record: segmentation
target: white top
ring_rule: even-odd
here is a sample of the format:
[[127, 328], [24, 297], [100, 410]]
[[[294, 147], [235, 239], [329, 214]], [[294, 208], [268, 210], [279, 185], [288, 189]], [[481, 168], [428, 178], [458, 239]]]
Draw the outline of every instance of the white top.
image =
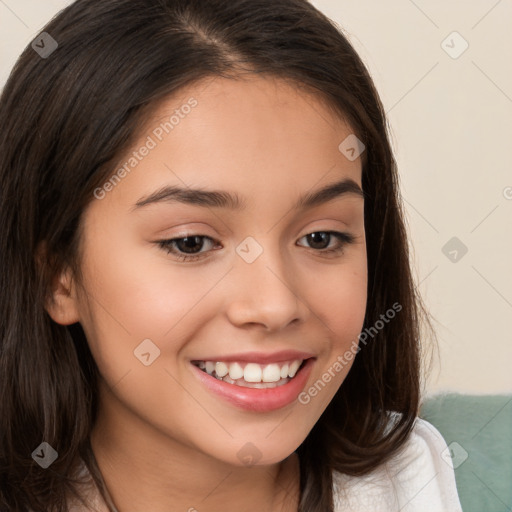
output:
[[[446, 443], [436, 428], [425, 420], [417, 418], [411, 434], [402, 449], [389, 461], [362, 477], [353, 477], [337, 472], [333, 472], [334, 512], [462, 512], [456, 488], [454, 472]], [[108, 511], [97, 490], [93, 495], [92, 504], [98, 512]], [[70, 505], [69, 512], [83, 512], [83, 507]], [[84, 463], [82, 470], [88, 473]]]
[[454, 472], [446, 443], [437, 429], [427, 421], [417, 417], [414, 427], [406, 444], [394, 458], [363, 477], [354, 477], [335, 472], [333, 476], [334, 484], [334, 512], [462, 512], [456, 488]]

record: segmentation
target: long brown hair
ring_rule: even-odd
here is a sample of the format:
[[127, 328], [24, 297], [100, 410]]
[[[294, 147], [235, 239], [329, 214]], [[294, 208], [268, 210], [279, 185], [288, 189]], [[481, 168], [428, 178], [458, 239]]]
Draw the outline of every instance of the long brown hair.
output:
[[[362, 347], [340, 389], [297, 451], [300, 459], [300, 512], [333, 511], [332, 470], [361, 476], [391, 457], [405, 442], [418, 412], [421, 392], [419, 329], [423, 308], [412, 279], [395, 163], [388, 139], [384, 109], [365, 66], [338, 27], [305, 0], [78, 0], [61, 12], [43, 28], [59, 45], [52, 54], [43, 59], [30, 45], [21, 54], [0, 97], [0, 509], [65, 512], [67, 495], [79, 496], [74, 475], [81, 457], [101, 487], [101, 476], [94, 462], [89, 437], [96, 416], [98, 371], [80, 324], [65, 326], [54, 323], [44, 309], [54, 277], [67, 265], [80, 275], [79, 245], [82, 214], [97, 188], [114, 172], [113, 163], [130, 147], [149, 114], [169, 95], [208, 76], [236, 77], [241, 70], [284, 78], [313, 91], [347, 121], [364, 145], [362, 183], [365, 194], [365, 223], [368, 263], [368, 299], [364, 327], [373, 338]], [[31, 454], [44, 440], [58, 452], [58, 458], [45, 470], [35, 463]], [[401, 311], [380, 330], [374, 326], [395, 303]], [[389, 428], [388, 411], [397, 411], [397, 421]], [[42, 243], [46, 251], [42, 262], [37, 257]]]

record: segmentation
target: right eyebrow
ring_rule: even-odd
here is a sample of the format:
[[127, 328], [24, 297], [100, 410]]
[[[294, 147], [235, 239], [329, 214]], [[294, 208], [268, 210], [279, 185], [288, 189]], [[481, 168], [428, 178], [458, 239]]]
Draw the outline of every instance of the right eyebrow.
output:
[[150, 204], [159, 203], [181, 202], [182, 203], [207, 207], [228, 208], [235, 210], [241, 210], [245, 208], [245, 204], [237, 194], [232, 194], [224, 191], [206, 190], [183, 188], [175, 186], [166, 186], [138, 200], [132, 211]]

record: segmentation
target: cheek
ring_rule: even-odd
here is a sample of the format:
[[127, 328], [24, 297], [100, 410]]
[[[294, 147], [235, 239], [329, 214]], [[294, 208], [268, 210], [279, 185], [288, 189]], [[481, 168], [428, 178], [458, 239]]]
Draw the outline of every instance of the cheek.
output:
[[93, 357], [104, 380], [126, 406], [135, 410], [150, 422], [155, 422], [163, 430], [171, 429], [175, 434], [185, 437], [189, 434], [176, 411], [185, 411], [192, 425], [201, 425], [205, 422], [204, 413], [200, 406], [191, 406], [189, 394], [183, 392], [183, 386], [178, 383], [183, 379], [182, 368], [174, 363], [189, 340], [202, 326], [201, 320], [216, 310], [205, 298], [225, 272], [218, 268], [199, 272], [179, 270], [177, 265], [166, 264], [164, 251], [162, 257], [152, 250], [131, 250], [113, 242], [109, 244], [105, 241], [97, 250], [89, 252], [84, 272], [87, 290], [87, 302], [81, 311], [87, 312], [82, 323]]
[[90, 276], [89, 285], [93, 298], [97, 298], [97, 309], [99, 314], [95, 321], [130, 333], [132, 341], [149, 337], [160, 339], [173, 328], [199, 304], [208, 292], [219, 280], [225, 272], [219, 265], [215, 266], [189, 268], [185, 263], [181, 265], [167, 258], [166, 252], [152, 245], [142, 248], [126, 242], [130, 240], [128, 235], [97, 244], [98, 248], [91, 252], [87, 260], [86, 273]]
[[334, 334], [333, 343], [333, 348], [337, 351], [345, 350], [346, 345], [357, 339], [360, 332], [363, 326], [367, 301], [367, 281], [365, 272], [358, 273], [352, 272], [337, 278], [333, 277], [331, 285], [328, 291], [323, 295], [323, 302], [325, 305], [325, 315], [328, 319], [328, 325]]
[[316, 271], [309, 271], [304, 277], [304, 294], [308, 297], [310, 307], [323, 322], [326, 328], [326, 334], [330, 339], [333, 350], [341, 350], [354, 339], [356, 340], [363, 326], [367, 302], [367, 262], [365, 248], [361, 248], [347, 255], [347, 259], [339, 265], [319, 267]]
[[[167, 261], [166, 253], [156, 248], [135, 248], [127, 243], [129, 236], [125, 235], [125, 239], [112, 237], [97, 241], [88, 253], [83, 269], [87, 292], [86, 301], [81, 309], [84, 314], [81, 322], [87, 337], [92, 354], [105, 381], [112, 387], [123, 381], [125, 386], [134, 380], [139, 383], [138, 391], [147, 385], [151, 389], [168, 389], [170, 394], [178, 393], [179, 388], [173, 389], [173, 381], [162, 369], [168, 367], [176, 371], [174, 362], [189, 341], [218, 309], [218, 286], [229, 270], [229, 264], [189, 268]], [[144, 366], [143, 359], [137, 357], [150, 352], [151, 366]]]
[[311, 413], [311, 417], [318, 417], [327, 406], [343, 382], [351, 368], [357, 353], [359, 336], [363, 327], [367, 303], [367, 266], [366, 253], [362, 250], [355, 253], [341, 265], [334, 267], [330, 270], [322, 269], [316, 273], [309, 273], [306, 284], [308, 288], [309, 306], [321, 323], [326, 344], [318, 360], [317, 370], [310, 381], [309, 386], [298, 398], [300, 403], [306, 406]]

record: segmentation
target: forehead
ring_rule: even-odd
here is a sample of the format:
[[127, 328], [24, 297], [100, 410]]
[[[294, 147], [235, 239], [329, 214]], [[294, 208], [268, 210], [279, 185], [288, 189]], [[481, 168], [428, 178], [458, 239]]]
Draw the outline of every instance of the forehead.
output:
[[[211, 77], [184, 88], [158, 104], [146, 121], [132, 149], [119, 160], [116, 169], [124, 165], [129, 171], [110, 196], [133, 205], [135, 196], [149, 191], [162, 184], [211, 187], [238, 190], [241, 195], [274, 194], [278, 193], [284, 196], [318, 185], [323, 185], [345, 176], [361, 185], [361, 160], [349, 160], [340, 149], [340, 144], [353, 134], [353, 130], [322, 98], [291, 82], [274, 77], [250, 76], [242, 79]], [[143, 158], [133, 153], [144, 153]]]

